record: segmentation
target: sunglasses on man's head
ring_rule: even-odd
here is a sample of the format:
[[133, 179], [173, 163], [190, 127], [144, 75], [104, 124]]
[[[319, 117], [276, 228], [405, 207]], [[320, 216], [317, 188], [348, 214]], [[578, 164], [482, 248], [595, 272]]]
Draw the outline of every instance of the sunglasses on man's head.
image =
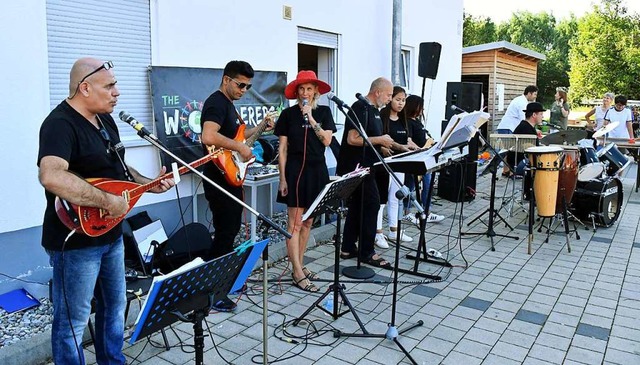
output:
[[230, 79], [237, 85], [239, 89], [244, 89], [246, 88], [247, 92], [250, 88], [251, 90], [252, 84], [250, 83], [246, 83], [240, 82], [236, 80], [233, 78], [229, 77], [229, 79]]
[[99, 67], [82, 78], [79, 83], [80, 83], [84, 82], [87, 78], [100, 71], [103, 69], [106, 70], [108, 70], [114, 67], [114, 65], [112, 61], [106, 61]]
[[108, 70], [114, 67], [114, 65], [112, 61], [107, 61], [102, 64], [102, 65], [85, 76], [78, 82], [76, 89], [74, 93], [71, 97], [72, 98], [76, 95], [79, 89], [79, 87], [87, 78], [100, 71], [104, 69], [104, 70]]

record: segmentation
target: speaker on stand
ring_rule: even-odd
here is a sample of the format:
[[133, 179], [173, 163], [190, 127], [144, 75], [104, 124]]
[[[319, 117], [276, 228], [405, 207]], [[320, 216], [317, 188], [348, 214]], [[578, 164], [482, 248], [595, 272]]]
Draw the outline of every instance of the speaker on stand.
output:
[[[442, 170], [439, 176], [438, 183], [438, 196], [453, 202], [472, 201], [475, 197], [477, 166], [476, 162], [477, 158], [479, 142], [479, 137], [474, 135], [469, 144], [469, 153], [460, 163], [449, 166]], [[442, 121], [441, 134], [443, 133], [449, 120], [456, 114], [461, 112], [451, 107], [454, 106], [470, 112], [480, 110], [482, 94], [482, 83], [468, 82], [448, 82], [446, 98], [447, 104], [445, 112], [445, 118], [447, 119]]]
[[424, 42], [420, 44], [418, 66], [418, 75], [423, 78], [421, 97], [424, 99], [425, 86], [426, 78], [435, 80], [438, 72], [439, 62], [442, 47], [440, 43], [434, 42]]

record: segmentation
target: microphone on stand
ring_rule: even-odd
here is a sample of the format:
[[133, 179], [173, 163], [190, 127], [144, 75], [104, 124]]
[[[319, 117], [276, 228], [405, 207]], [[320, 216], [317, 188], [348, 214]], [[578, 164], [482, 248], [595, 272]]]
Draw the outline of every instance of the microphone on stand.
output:
[[357, 99], [363, 102], [367, 105], [372, 105], [370, 101], [364, 96], [360, 93], [356, 93], [355, 96]]
[[[309, 119], [308, 114], [304, 114], [303, 112], [303, 116], [305, 123], [305, 124], [309, 124]], [[303, 107], [308, 105], [308, 99], [304, 98], [303, 100], [302, 98], [302, 105]]]
[[337, 106], [341, 108], [345, 108], [350, 109], [350, 107], [340, 99], [332, 92], [328, 92], [330, 93], [327, 93], [327, 98], [337, 104]]
[[156, 140], [157, 140], [157, 137], [147, 130], [142, 123], [139, 122], [133, 117], [125, 111], [121, 111], [119, 114], [119, 118], [124, 122], [130, 125], [136, 130], [137, 130], [139, 135], [143, 136], [147, 136]]

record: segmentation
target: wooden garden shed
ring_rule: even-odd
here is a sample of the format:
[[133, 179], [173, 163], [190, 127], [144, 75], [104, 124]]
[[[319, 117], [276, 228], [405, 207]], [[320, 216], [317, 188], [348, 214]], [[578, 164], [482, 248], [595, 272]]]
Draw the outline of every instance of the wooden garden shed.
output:
[[484, 105], [488, 107], [486, 111], [491, 114], [491, 120], [488, 124], [489, 134], [493, 131], [503, 116], [509, 103], [517, 96], [521, 95], [526, 86], [536, 84], [538, 62], [547, 58], [542, 54], [506, 41], [501, 41], [467, 47], [462, 49], [462, 63], [461, 82], [483, 82]]

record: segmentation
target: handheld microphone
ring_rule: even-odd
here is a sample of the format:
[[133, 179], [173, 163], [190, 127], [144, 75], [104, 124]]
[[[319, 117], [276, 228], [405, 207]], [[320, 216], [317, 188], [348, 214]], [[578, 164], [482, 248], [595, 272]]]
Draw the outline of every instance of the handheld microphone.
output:
[[139, 122], [133, 117], [125, 111], [121, 111], [119, 114], [119, 118], [124, 122], [130, 125], [136, 130], [137, 130], [139, 135], [142, 137], [142, 136], [146, 136], [150, 137], [154, 139], [157, 139], [155, 135], [154, 135], [145, 128], [143, 124]]
[[329, 92], [328, 94], [327, 92], [327, 98], [337, 104], [337, 106], [341, 108], [345, 108], [349, 109], [349, 106], [336, 96], [333, 92]]
[[355, 96], [357, 99], [363, 102], [368, 105], [372, 105], [370, 101], [360, 93], [356, 93]]
[[464, 112], [466, 113], [467, 111], [455, 105], [451, 105], [450, 109], [454, 111]]
[[[309, 119], [308, 114], [303, 114], [303, 117], [306, 124], [310, 123], [309, 122]], [[304, 98], [303, 100], [302, 98], [302, 105], [303, 107], [308, 105], [308, 99]]]

